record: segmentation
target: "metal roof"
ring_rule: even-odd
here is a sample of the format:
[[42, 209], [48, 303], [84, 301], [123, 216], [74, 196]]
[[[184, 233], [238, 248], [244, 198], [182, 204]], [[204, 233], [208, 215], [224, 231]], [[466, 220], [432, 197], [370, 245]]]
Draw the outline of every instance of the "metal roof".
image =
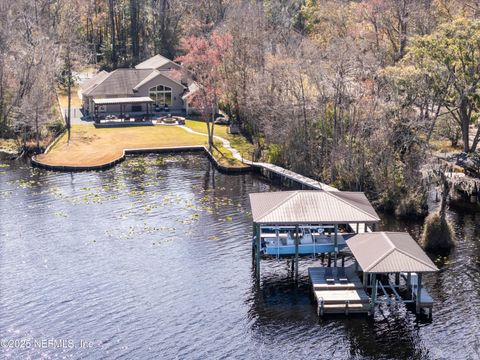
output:
[[145, 103], [151, 103], [154, 101], [149, 97], [127, 97], [123, 98], [109, 98], [93, 99], [93, 102], [97, 105], [121, 104]]
[[367, 273], [384, 273], [415, 272], [419, 273], [426, 272], [433, 272], [438, 271], [437, 267], [408, 233], [400, 232], [374, 232], [368, 233], [358, 234], [347, 240], [346, 242], [363, 271]]
[[301, 190], [297, 191], [274, 192], [254, 193], [250, 194], [250, 200], [252, 211], [253, 221], [257, 223], [282, 225], [283, 224], [324, 224], [328, 223], [332, 224], [357, 223], [372, 223], [380, 221], [379, 217], [364, 194], [360, 192], [353, 192]]

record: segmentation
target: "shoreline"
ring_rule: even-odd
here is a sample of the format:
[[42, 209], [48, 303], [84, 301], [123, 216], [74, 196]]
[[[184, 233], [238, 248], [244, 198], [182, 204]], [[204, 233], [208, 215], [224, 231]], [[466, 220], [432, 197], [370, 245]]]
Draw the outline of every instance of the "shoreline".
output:
[[124, 149], [121, 156], [111, 161], [96, 165], [79, 166], [63, 165], [53, 165], [42, 162], [36, 159], [36, 155], [31, 157], [31, 162], [32, 166], [52, 171], [67, 172], [98, 171], [106, 170], [112, 168], [125, 160], [127, 155], [136, 155], [160, 153], [173, 153], [196, 152], [204, 152], [217, 169], [226, 173], [242, 173], [249, 172], [253, 170], [252, 166], [247, 165], [243, 167], [227, 166], [221, 165], [213, 155], [208, 150], [206, 146], [200, 145], [195, 145], [191, 146], [161, 147], [142, 148]]
[[31, 157], [32, 165], [38, 167], [56, 171], [76, 171], [103, 170], [114, 166], [125, 159], [125, 155], [167, 152], [204, 151], [218, 169], [230, 172], [239, 172], [250, 171], [251, 164], [240, 155], [236, 149], [232, 148], [229, 141], [216, 135], [215, 140], [220, 142], [210, 151], [206, 140], [207, 134], [198, 132], [186, 126], [166, 126], [162, 128], [155, 126], [153, 130], [147, 131], [141, 127], [128, 128], [96, 129], [87, 125], [77, 125], [72, 128], [72, 148], [66, 140], [66, 130], [59, 134], [41, 154], [36, 154]]
[[[158, 146], [150, 146], [144, 147], [140, 146], [142, 142], [137, 142], [131, 147], [122, 148], [118, 155], [107, 161], [85, 165], [71, 164], [54, 164], [38, 159], [37, 155], [31, 156], [31, 166], [53, 171], [68, 172], [95, 171], [101, 171], [111, 168], [124, 160], [127, 155], [132, 155], [156, 153], [204, 152], [209, 159], [218, 170], [227, 174], [237, 174], [255, 171], [270, 179], [278, 178], [281, 183], [290, 186], [296, 184], [303, 189], [337, 191], [339, 190], [328, 185], [302, 175], [272, 164], [263, 162], [255, 162], [244, 158], [238, 149], [232, 147], [230, 141], [218, 135], [214, 135], [214, 139], [222, 144], [219, 146], [231, 154], [231, 159], [225, 164], [220, 161], [226, 157], [216, 146], [216, 152], [220, 153], [222, 157], [219, 160], [208, 147], [204, 141], [194, 141], [190, 144], [182, 145]], [[190, 127], [183, 125], [169, 126], [165, 128], [172, 128], [181, 129], [181, 133], [188, 134], [195, 136], [207, 137], [207, 134], [197, 131]], [[51, 144], [42, 155], [48, 154], [60, 141], [66, 134], [62, 133]], [[229, 163], [232, 158], [235, 164]], [[176, 143], [181, 143], [177, 138]], [[86, 146], [93, 146], [93, 144], [89, 144]]]

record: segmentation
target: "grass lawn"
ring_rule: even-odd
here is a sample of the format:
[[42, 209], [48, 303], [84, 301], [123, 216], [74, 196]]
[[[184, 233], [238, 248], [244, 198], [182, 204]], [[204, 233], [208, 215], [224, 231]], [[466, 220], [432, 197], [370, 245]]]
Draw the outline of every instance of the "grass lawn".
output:
[[[81, 101], [79, 97], [78, 96], [78, 88], [75, 86], [71, 88], [71, 106], [74, 107], [81, 107]], [[68, 95], [66, 90], [62, 89], [58, 89], [58, 91], [57, 91], [60, 104], [63, 107], [68, 107]]]
[[[180, 128], [173, 126], [154, 126], [98, 129], [90, 125], [73, 125], [70, 142], [68, 145], [66, 132], [49, 153], [37, 156], [37, 160], [47, 165], [68, 166], [77, 166], [75, 167], [102, 165], [113, 161], [122, 156], [124, 148], [125, 149], [203, 145], [207, 145], [207, 137], [190, 133]], [[244, 167], [242, 163], [233, 159], [228, 150], [220, 148], [223, 154], [213, 154], [222, 165], [233, 167]]]
[[[224, 125], [218, 125], [216, 124], [214, 128], [214, 134], [223, 138], [229, 141], [232, 147], [239, 151], [243, 158], [250, 160], [252, 159], [253, 148], [253, 144], [247, 141], [245, 137], [241, 135], [232, 135], [227, 132], [228, 126]], [[191, 120], [187, 120], [185, 125], [196, 131], [207, 134], [207, 125], [204, 121]]]

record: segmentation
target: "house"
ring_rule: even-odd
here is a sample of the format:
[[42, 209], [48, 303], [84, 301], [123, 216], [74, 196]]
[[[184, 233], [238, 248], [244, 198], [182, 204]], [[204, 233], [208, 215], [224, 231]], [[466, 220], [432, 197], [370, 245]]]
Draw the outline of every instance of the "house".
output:
[[97, 118], [104, 117], [109, 114], [136, 116], [142, 116], [157, 112], [180, 113], [189, 113], [189, 97], [199, 88], [190, 77], [184, 75], [188, 72], [182, 70], [182, 66], [160, 55], [156, 55], [132, 68], [120, 68], [111, 72], [101, 71], [92, 78], [82, 83], [79, 92], [81, 96], [83, 109]]

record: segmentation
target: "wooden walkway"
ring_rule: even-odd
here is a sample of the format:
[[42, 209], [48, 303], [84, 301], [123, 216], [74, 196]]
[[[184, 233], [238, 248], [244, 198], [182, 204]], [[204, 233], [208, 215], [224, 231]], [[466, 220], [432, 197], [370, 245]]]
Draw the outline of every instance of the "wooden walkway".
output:
[[317, 305], [317, 313], [320, 317], [326, 314], [348, 314], [352, 313], [367, 314], [371, 312], [370, 298], [364, 290], [363, 285], [358, 277], [355, 273], [353, 267], [346, 267], [345, 272], [349, 282], [339, 282], [337, 275], [337, 268], [332, 268], [333, 275], [335, 279], [335, 283], [327, 283], [325, 276], [326, 267], [313, 267], [308, 269], [310, 278], [312, 285], [312, 289]]
[[[272, 164], [263, 162], [255, 162], [242, 157], [238, 150], [232, 148], [229, 141], [219, 136], [215, 135], [214, 138], [222, 142], [224, 148], [231, 152], [232, 156], [236, 159], [259, 170], [265, 177], [270, 178], [272, 174], [278, 177], [282, 180], [286, 180], [301, 186], [302, 188], [314, 190], [337, 191], [339, 190], [328, 185], [304, 176], [294, 172]], [[201, 133], [184, 126], [179, 126], [184, 129], [184, 130], [194, 134], [208, 136], [207, 134]]]
[[336, 191], [339, 190], [328, 185], [304, 176], [294, 172], [272, 164], [263, 162], [246, 162], [254, 167], [259, 169], [262, 174], [263, 175], [270, 178], [270, 175], [273, 174], [279, 177], [283, 180], [285, 179], [291, 182], [296, 183], [303, 188], [315, 190]]

